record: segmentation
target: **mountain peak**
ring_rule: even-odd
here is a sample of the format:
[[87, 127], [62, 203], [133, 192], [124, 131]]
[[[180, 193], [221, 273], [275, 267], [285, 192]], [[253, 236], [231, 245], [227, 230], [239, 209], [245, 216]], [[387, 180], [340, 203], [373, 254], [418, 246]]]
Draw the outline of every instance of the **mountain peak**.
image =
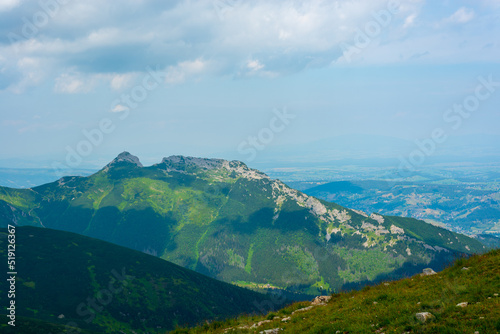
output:
[[131, 163], [139, 167], [143, 167], [143, 166], [138, 157], [133, 155], [126, 151], [125, 151], [121, 153], [107, 166], [120, 162], [126, 162]]

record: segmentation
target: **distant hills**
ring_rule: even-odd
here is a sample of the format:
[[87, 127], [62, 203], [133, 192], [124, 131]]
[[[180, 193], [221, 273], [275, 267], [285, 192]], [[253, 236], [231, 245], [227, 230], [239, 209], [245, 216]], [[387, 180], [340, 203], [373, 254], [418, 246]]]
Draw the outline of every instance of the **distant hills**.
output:
[[[73, 233], [33, 227], [17, 227], [16, 232], [16, 267], [18, 275], [16, 281], [16, 327], [8, 326], [4, 320], [0, 328], [0, 333], [62, 333], [64, 329], [69, 333], [76, 333], [80, 330], [99, 333], [164, 333], [178, 326], [194, 325], [245, 313], [259, 313], [261, 304], [270, 297], [215, 280], [171, 263], [146, 254]], [[7, 263], [7, 229], [0, 229], [0, 258]], [[7, 285], [2, 283], [0, 287], [1, 305], [7, 305]]]
[[339, 181], [326, 183], [303, 190], [307, 194], [329, 201], [333, 201], [346, 206], [355, 206], [359, 209], [371, 212], [378, 212], [389, 215], [410, 216], [445, 226], [449, 229], [470, 234], [490, 234], [492, 239], [496, 233], [500, 237], [500, 205], [498, 191], [498, 181], [485, 182], [481, 179], [477, 180], [457, 179], [453, 180], [447, 179], [436, 180], [423, 178], [418, 182], [396, 182], [365, 180], [361, 181]]
[[0, 227], [10, 223], [43, 227], [79, 233], [151, 254], [215, 278], [242, 286], [270, 290], [282, 289], [308, 294], [317, 294], [363, 285], [367, 283], [411, 274], [427, 266], [433, 266], [437, 271], [458, 256], [479, 252], [485, 249], [478, 241], [425, 223], [416, 219], [366, 214], [315, 198], [293, 189], [278, 180], [273, 180], [260, 171], [248, 168], [243, 162], [176, 156], [171, 156], [152, 166], [144, 167], [135, 156], [124, 152], [97, 173], [87, 177], [65, 177], [55, 182], [30, 189], [0, 188]]

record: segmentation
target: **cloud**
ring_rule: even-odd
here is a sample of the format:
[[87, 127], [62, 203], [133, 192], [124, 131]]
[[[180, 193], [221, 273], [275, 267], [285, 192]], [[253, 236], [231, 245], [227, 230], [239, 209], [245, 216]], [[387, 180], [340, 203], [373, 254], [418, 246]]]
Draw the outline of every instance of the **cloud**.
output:
[[475, 13], [473, 9], [465, 8], [466, 7], [462, 7], [459, 9], [453, 14], [449, 17], [444, 20], [445, 22], [450, 23], [454, 23], [463, 24], [468, 22], [475, 18]]
[[[43, 9], [37, 2], [31, 2], [15, 7], [9, 12], [0, 12], [0, 70], [5, 69], [0, 80], [0, 89], [7, 88], [19, 92], [27, 87], [50, 81], [55, 81], [54, 91], [61, 93], [84, 93], [93, 90], [101, 83], [107, 83], [112, 90], [119, 91], [138, 83], [148, 66], [162, 68], [167, 72], [166, 83], [176, 84], [210, 75], [237, 77], [246, 76], [261, 76], [272, 77], [335, 64], [342, 54], [341, 43], [352, 43], [357, 32], [361, 30], [380, 13], [387, 10], [388, 0], [361, 0], [341, 1], [319, 0], [306, 1], [288, 0], [272, 2], [261, 0], [249, 2], [237, 0], [198, 1], [180, 0], [164, 2], [148, 0], [125, 0], [119, 7], [113, 2], [89, 0], [84, 2], [71, 2], [61, 6], [35, 34], [28, 36], [23, 35], [23, 17], [30, 19]], [[448, 24], [432, 29], [432, 22], [425, 22], [424, 10], [433, 11], [432, 5], [427, 9], [423, 0], [401, 0], [398, 12], [390, 17], [390, 21], [364, 52], [360, 61], [369, 63], [386, 62], [380, 55], [386, 52], [390, 59], [409, 50], [401, 47], [414, 41], [432, 41], [438, 28], [440, 34], [453, 34], [451, 23], [467, 23], [478, 15], [474, 9], [462, 7], [446, 19]], [[410, 56], [423, 50], [433, 50], [426, 58], [430, 60], [441, 53], [435, 51], [433, 41], [416, 49], [411, 48], [411, 54], [401, 59], [413, 61]], [[472, 37], [483, 39], [486, 33], [494, 37], [495, 28], [488, 31], [469, 31]], [[20, 66], [18, 59], [35, 59], [37, 64]], [[476, 60], [478, 55], [467, 51], [468, 62]], [[486, 18], [485, 25], [496, 26], [493, 18]], [[498, 55], [491, 51], [487, 59], [498, 59]], [[14, 32], [19, 38], [12, 40], [5, 37]], [[414, 27], [418, 17], [418, 29], [404, 29]]]
[[84, 82], [82, 75], [65, 73], [56, 78], [55, 89], [56, 93], [65, 93], [72, 94], [77, 93], [86, 92], [90, 90], [89, 83]]
[[132, 81], [134, 79], [135, 75], [134, 73], [127, 73], [123, 74], [119, 74], [113, 75], [111, 76], [110, 85], [113, 90], [121, 90], [128, 86]]
[[0, 0], [0, 12], [6, 12], [11, 10], [16, 7], [20, 4], [20, 0]]
[[117, 104], [114, 108], [109, 111], [115, 113], [126, 111], [130, 109], [129, 108], [121, 104]]
[[403, 28], [407, 28], [413, 25], [418, 15], [415, 13], [413, 13], [406, 17], [406, 18], [403, 25]]
[[166, 79], [165, 77], [165, 82], [170, 84], [183, 83], [186, 79], [199, 74], [203, 73], [208, 67], [208, 62], [201, 59], [197, 59], [193, 61], [185, 61], [181, 62], [175, 66], [170, 66], [167, 70]]

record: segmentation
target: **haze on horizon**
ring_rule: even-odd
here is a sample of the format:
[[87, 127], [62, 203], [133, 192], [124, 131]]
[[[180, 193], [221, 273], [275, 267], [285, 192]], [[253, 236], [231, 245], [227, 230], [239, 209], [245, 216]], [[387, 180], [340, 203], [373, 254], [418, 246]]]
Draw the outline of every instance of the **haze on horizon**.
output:
[[307, 145], [337, 137], [347, 142], [360, 134], [361, 145], [373, 145], [371, 138], [391, 138], [396, 144], [404, 141], [412, 145], [402, 149], [411, 152], [414, 141], [432, 138], [475, 138], [479, 135], [490, 135], [483, 140], [498, 149], [500, 97], [500, 0], [426, 1], [422, 0], [286, 1], [277, 2], [229, 0], [160, 2], [131, 0], [118, 2], [45, 0], [40, 1], [0, 0], [0, 141], [0, 160], [14, 168], [19, 160], [65, 162], [69, 150], [85, 152], [81, 162], [72, 167], [100, 166], [125, 150], [139, 156], [145, 164], [159, 162], [163, 156], [178, 154], [253, 161], [252, 146], [257, 155], [298, 147], [308, 151]]

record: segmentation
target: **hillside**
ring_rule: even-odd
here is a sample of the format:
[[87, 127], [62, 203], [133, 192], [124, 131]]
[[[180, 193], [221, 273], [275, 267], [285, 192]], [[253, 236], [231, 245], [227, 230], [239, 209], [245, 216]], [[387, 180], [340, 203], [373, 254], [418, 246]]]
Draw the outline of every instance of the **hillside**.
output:
[[164, 158], [161, 163], [147, 167], [142, 166], [138, 158], [124, 152], [100, 171], [88, 177], [65, 177], [55, 182], [30, 189], [0, 188], [0, 227], [10, 223], [52, 228], [82, 234], [151, 254], [215, 278], [242, 286], [260, 289], [283, 289], [309, 294], [316, 294], [364, 285], [369, 282], [410, 275], [429, 265], [438, 270], [458, 256], [483, 251], [484, 247], [477, 241], [415, 219], [366, 214], [308, 196], [287, 186], [279, 180], [273, 180], [263, 173], [249, 168], [243, 162], [175, 156]]
[[[456, 261], [454, 265], [435, 275], [425, 276], [420, 275], [394, 282], [388, 282], [372, 287], [366, 287], [361, 291], [333, 295], [325, 302], [320, 304], [308, 302], [296, 303], [277, 312], [270, 313], [263, 317], [242, 317], [224, 322], [217, 322], [190, 330], [176, 330], [175, 334], [216, 333], [309, 333], [313, 334], [326, 333], [448, 333], [452, 334], [473, 333], [500, 333], [500, 249], [486, 254]], [[426, 321], [421, 320], [425, 312], [429, 313]]]
[[[60, 333], [65, 326], [83, 329], [90, 332], [117, 333], [119, 329], [126, 332], [157, 333], [172, 329], [178, 325], [197, 324], [212, 319], [222, 319], [242, 313], [259, 312], [258, 304], [270, 297], [218, 281], [149, 255], [105, 242], [72, 233], [33, 227], [17, 227], [16, 232], [16, 309], [17, 320], [15, 329], [2, 321], [0, 333]], [[0, 259], [7, 264], [7, 244], [6, 229], [0, 229]], [[8, 305], [7, 294], [8, 284], [1, 283], [0, 288], [0, 305]]]

